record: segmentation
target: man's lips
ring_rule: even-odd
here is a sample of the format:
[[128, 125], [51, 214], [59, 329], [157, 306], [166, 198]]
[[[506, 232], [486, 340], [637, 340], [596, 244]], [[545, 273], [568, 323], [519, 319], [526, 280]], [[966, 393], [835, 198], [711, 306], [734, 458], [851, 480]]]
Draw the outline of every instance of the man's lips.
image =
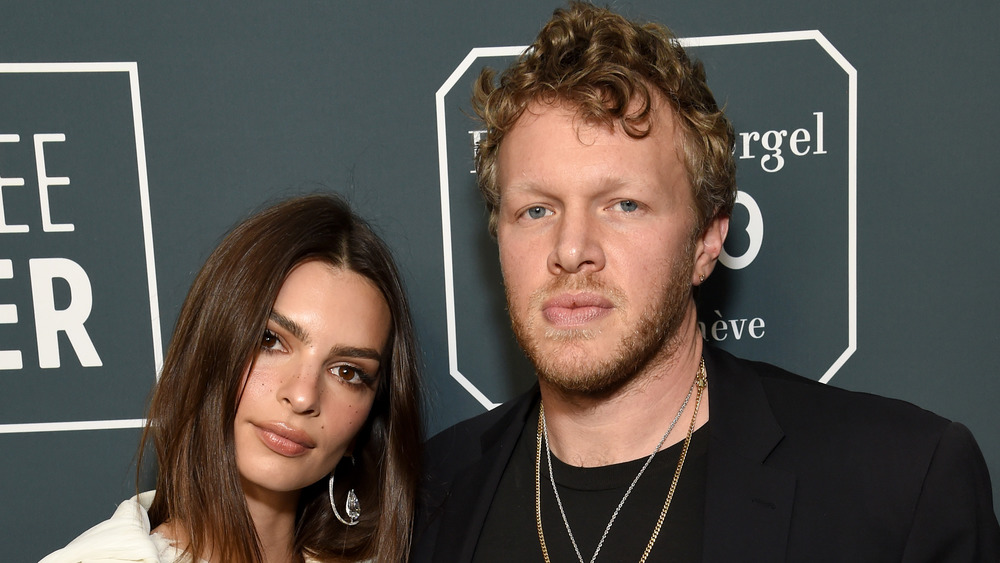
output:
[[278, 422], [266, 422], [252, 425], [258, 436], [265, 445], [274, 452], [287, 457], [299, 456], [316, 447], [315, 441], [305, 432]]
[[596, 293], [585, 292], [574, 294], [566, 293], [558, 295], [544, 302], [542, 306], [542, 314], [548, 322], [558, 327], [570, 327], [583, 325], [594, 320], [604, 317], [614, 309], [614, 305], [608, 298]]

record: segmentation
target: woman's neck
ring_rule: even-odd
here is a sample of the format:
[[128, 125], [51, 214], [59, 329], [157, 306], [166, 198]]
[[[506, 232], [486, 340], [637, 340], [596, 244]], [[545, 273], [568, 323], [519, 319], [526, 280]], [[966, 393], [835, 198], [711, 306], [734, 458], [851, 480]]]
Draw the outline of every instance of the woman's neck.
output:
[[248, 508], [260, 541], [264, 563], [297, 563], [303, 560], [300, 554], [295, 551], [295, 518], [300, 492], [278, 492], [255, 489], [244, 482], [244, 491]]
[[[264, 563], [300, 563], [304, 560], [302, 554], [296, 551], [294, 546], [295, 540], [294, 532], [298, 493], [275, 493], [271, 491], [260, 491], [248, 490], [244, 483], [246, 502], [259, 540]], [[184, 550], [190, 545], [190, 539], [182, 521], [174, 519], [162, 523], [150, 532], [165, 536], [178, 550]], [[217, 560], [213, 546], [210, 544], [205, 546], [200, 558], [211, 563], [227, 563]]]

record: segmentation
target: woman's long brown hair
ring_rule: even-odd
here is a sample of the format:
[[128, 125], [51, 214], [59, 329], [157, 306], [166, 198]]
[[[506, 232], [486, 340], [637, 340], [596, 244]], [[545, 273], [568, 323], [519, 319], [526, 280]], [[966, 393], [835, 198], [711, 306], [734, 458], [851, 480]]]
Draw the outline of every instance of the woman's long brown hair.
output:
[[421, 444], [420, 399], [417, 350], [409, 309], [399, 274], [384, 242], [341, 200], [328, 194], [294, 198], [264, 210], [238, 225], [217, 247], [198, 274], [183, 304], [153, 397], [139, 455], [140, 472], [146, 444], [153, 443], [158, 461], [157, 490], [149, 515], [152, 527], [169, 520], [182, 528], [189, 540], [187, 551], [194, 556], [229, 561], [261, 562], [261, 546], [241, 488], [234, 447], [234, 418], [242, 391], [242, 375], [255, 357], [271, 308], [288, 273], [304, 260], [317, 260], [361, 274], [381, 290], [392, 315], [391, 336], [370, 415], [355, 440], [353, 468], [337, 475], [338, 499], [343, 499], [347, 488], [354, 488], [363, 506], [360, 524], [348, 528], [333, 517], [324, 480], [302, 490], [296, 523], [295, 548], [319, 560], [352, 561], [369, 558], [392, 563], [405, 561], [409, 549]]

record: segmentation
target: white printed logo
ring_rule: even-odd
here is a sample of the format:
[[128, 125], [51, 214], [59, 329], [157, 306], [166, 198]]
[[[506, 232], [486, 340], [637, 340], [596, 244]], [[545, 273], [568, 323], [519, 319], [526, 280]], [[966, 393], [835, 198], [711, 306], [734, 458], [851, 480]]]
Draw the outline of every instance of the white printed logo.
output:
[[[162, 362], [162, 355], [137, 67], [135, 63], [35, 63], [31, 64], [0, 64], [0, 83], [7, 94], [0, 115], [0, 389], [0, 433], [131, 427], [142, 426], [142, 405]], [[32, 409], [29, 398], [46, 396], [46, 410]]]
[[[699, 329], [705, 339], [740, 355], [775, 363], [827, 383], [856, 350], [856, 192], [857, 72], [819, 31], [809, 31], [691, 38], [680, 40], [692, 55], [705, 62], [711, 87], [737, 128], [736, 147], [739, 189], [727, 243], [715, 273], [699, 294]], [[469, 117], [468, 100], [472, 79], [484, 65], [502, 69], [524, 50], [525, 46], [472, 49], [436, 93], [437, 122], [450, 375], [483, 406], [490, 409], [524, 389], [534, 374], [514, 346], [505, 309], [495, 245], [486, 233], [486, 218], [474, 179], [474, 150], [483, 133]], [[807, 312], [829, 319], [828, 327], [809, 332], [796, 324]]]

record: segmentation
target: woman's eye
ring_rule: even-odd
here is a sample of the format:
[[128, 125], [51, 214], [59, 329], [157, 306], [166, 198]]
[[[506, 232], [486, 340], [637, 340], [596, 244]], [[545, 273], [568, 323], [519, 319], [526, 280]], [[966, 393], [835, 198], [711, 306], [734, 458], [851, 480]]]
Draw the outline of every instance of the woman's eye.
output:
[[543, 217], [548, 214], [548, 210], [541, 206], [535, 206], [527, 209], [525, 213], [529, 218], [534, 219], [539, 219]]
[[615, 204], [619, 209], [627, 213], [633, 212], [637, 210], [639, 206], [638, 203], [632, 200], [623, 200]]
[[265, 330], [261, 340], [261, 348], [269, 351], [276, 350], [281, 348], [280, 340], [275, 333], [270, 330]]
[[339, 365], [332, 368], [332, 372], [341, 379], [347, 383], [360, 385], [361, 384], [367, 384], [371, 383], [372, 379], [369, 375], [359, 368], [351, 365]]

